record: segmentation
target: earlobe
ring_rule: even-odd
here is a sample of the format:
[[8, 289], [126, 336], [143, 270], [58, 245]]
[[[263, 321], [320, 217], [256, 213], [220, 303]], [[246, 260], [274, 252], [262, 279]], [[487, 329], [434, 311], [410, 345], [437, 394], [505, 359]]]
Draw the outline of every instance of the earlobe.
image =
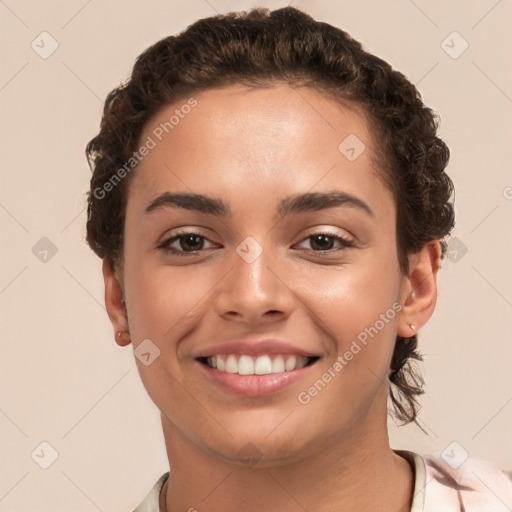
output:
[[115, 339], [116, 343], [120, 346], [125, 346], [131, 343], [131, 339], [128, 331], [122, 330], [118, 330], [115, 335]]
[[109, 318], [114, 330], [114, 336], [116, 343], [120, 346], [126, 346], [131, 342], [125, 304], [124, 303], [123, 290], [119, 279], [114, 269], [107, 258], [103, 258], [103, 262], [102, 269], [105, 287], [105, 304]]
[[404, 277], [402, 286], [401, 303], [403, 307], [400, 313], [398, 325], [398, 335], [406, 338], [414, 336], [418, 330], [427, 322], [434, 312], [437, 298], [437, 273], [440, 267], [441, 249], [439, 241], [433, 241], [426, 245], [418, 252], [409, 256], [409, 270], [408, 275]]

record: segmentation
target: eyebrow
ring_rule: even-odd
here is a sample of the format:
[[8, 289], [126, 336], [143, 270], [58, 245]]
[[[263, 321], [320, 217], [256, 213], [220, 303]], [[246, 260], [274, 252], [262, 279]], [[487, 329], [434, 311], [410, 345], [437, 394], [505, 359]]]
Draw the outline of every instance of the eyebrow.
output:
[[[283, 199], [278, 203], [277, 212], [279, 217], [284, 217], [293, 213], [298, 213], [321, 210], [346, 205], [361, 210], [374, 219], [376, 215], [364, 201], [348, 193], [334, 190], [335, 191], [296, 194]], [[222, 199], [195, 193], [177, 193], [165, 192], [153, 199], [145, 209], [146, 214], [165, 208], [180, 208], [221, 217], [231, 216], [232, 214], [229, 204]]]

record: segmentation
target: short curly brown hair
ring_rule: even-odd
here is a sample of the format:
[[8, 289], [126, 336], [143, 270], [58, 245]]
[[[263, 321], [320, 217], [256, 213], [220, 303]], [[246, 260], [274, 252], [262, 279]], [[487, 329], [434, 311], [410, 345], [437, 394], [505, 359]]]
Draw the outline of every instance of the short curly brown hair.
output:
[[[99, 134], [87, 144], [86, 155], [93, 172], [88, 197], [87, 242], [95, 253], [115, 267], [117, 261], [122, 261], [124, 224], [127, 189], [131, 174], [108, 189], [104, 186], [132, 156], [138, 145], [141, 134], [148, 121], [159, 109], [200, 91], [236, 84], [259, 88], [283, 82], [293, 87], [307, 86], [328, 94], [340, 103], [362, 109], [370, 123], [379, 154], [380, 175], [393, 194], [397, 210], [397, 253], [402, 272], [408, 272], [408, 255], [417, 252], [430, 241], [441, 240], [442, 258], [446, 252], [446, 238], [454, 226], [453, 185], [445, 171], [449, 158], [448, 146], [437, 136], [438, 115], [425, 106], [415, 86], [383, 60], [365, 51], [361, 44], [344, 31], [325, 23], [319, 22], [300, 10], [289, 7], [277, 10], [257, 9], [201, 19], [176, 36], [165, 37], [144, 51], [137, 59], [127, 82], [112, 90], [106, 98]], [[395, 416], [405, 424], [417, 420], [418, 405], [417, 396], [423, 393], [423, 379], [411, 362], [423, 359], [417, 348], [417, 337], [397, 337], [390, 370], [390, 394]]]

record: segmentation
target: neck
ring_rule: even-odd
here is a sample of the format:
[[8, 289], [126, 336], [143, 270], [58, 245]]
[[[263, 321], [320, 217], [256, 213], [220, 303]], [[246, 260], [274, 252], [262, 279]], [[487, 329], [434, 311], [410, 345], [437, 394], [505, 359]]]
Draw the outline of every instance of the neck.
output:
[[189, 511], [230, 512], [240, 510], [273, 512], [314, 510], [318, 512], [337, 510], [364, 512], [374, 512], [377, 503], [381, 512], [410, 512], [414, 483], [412, 468], [407, 461], [393, 452], [389, 446], [387, 427], [376, 429], [359, 429], [350, 433], [344, 432], [342, 441], [338, 438], [324, 441], [321, 447], [317, 446], [312, 455], [285, 462], [260, 461], [251, 467], [225, 461], [201, 448], [184, 435], [162, 415], [164, 435], [171, 471], [160, 497], [160, 512]]

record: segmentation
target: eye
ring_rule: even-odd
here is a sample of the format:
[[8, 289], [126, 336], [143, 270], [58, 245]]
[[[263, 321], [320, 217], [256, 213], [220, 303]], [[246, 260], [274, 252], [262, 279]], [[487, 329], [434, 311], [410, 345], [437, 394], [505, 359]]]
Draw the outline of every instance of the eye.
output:
[[[330, 252], [345, 249], [356, 246], [353, 241], [330, 232], [318, 232], [320, 233], [315, 233], [308, 236], [302, 240], [301, 244], [310, 241], [310, 247], [316, 252]], [[334, 250], [333, 246], [337, 243], [339, 248]]]
[[170, 252], [178, 254], [192, 254], [205, 249], [205, 243], [214, 244], [205, 237], [197, 233], [190, 231], [183, 231], [173, 235], [157, 245], [157, 248], [165, 252]]
[[[180, 255], [193, 254], [212, 247], [204, 246], [210, 244], [213, 246], [218, 245], [210, 241], [205, 237], [193, 231], [183, 231], [174, 234], [156, 246], [164, 252], [168, 252]], [[326, 231], [312, 234], [304, 238], [299, 245], [299, 247], [306, 242], [310, 242], [310, 248], [315, 252], [333, 252], [349, 248], [356, 245], [353, 241], [331, 232]], [[337, 244], [337, 248], [333, 247]]]

